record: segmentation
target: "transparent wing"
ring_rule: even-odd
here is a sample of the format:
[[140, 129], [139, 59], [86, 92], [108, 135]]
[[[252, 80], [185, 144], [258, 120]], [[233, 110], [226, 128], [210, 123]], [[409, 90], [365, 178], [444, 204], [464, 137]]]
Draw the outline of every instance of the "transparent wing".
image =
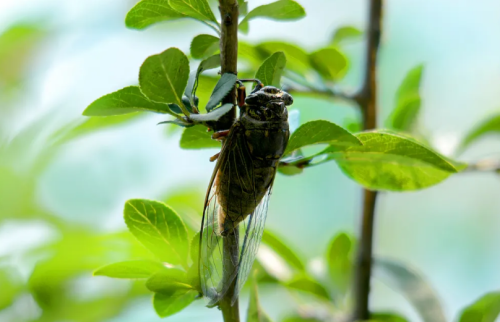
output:
[[[199, 267], [200, 281], [204, 295], [210, 299], [208, 306], [214, 306], [224, 295], [236, 277], [237, 278], [233, 301], [235, 300], [248, 276], [256, 254], [263, 232], [266, 216], [270, 190], [266, 191], [264, 196], [260, 202], [255, 201], [254, 210], [248, 215], [247, 219], [241, 222], [235, 232], [222, 236], [222, 219], [221, 213], [229, 208], [228, 203], [233, 201], [233, 210], [235, 200], [228, 200], [220, 195], [233, 196], [238, 195], [238, 193], [226, 191], [222, 189], [229, 189], [230, 183], [220, 183], [217, 176], [219, 171], [232, 174], [228, 177], [231, 182], [236, 181], [241, 188], [240, 195], [249, 197], [249, 192], [242, 191], [246, 188], [255, 189], [255, 181], [253, 167], [249, 160], [245, 144], [242, 144], [242, 136], [238, 128], [232, 129], [222, 149], [211, 179], [209, 189], [206, 196], [200, 239]], [[225, 264], [223, 254], [224, 242], [239, 247], [238, 257], [233, 258]], [[256, 193], [250, 192], [252, 197]]]

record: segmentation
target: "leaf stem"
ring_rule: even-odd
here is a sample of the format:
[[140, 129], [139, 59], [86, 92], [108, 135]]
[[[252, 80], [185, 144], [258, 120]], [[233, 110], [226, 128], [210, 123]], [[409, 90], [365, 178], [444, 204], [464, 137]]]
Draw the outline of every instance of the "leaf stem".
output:
[[[238, 26], [239, 10], [237, 0], [219, 0], [219, 7], [221, 18], [220, 47], [221, 67], [221, 74], [230, 73], [237, 75], [238, 32]], [[224, 273], [223, 282], [230, 281], [230, 276], [226, 276], [226, 272], [233, 272], [235, 268], [234, 266], [238, 261], [239, 252], [238, 237], [238, 231], [235, 229], [233, 236], [226, 236], [223, 240], [223, 269]], [[235, 289], [237, 279], [237, 275], [231, 282], [229, 289], [219, 303], [219, 307], [222, 312], [224, 322], [239, 322], [239, 299], [232, 301]], [[230, 111], [219, 119], [214, 125], [214, 131], [226, 130], [231, 128], [236, 118], [236, 109], [234, 106]], [[229, 103], [236, 107], [236, 87], [228, 93], [228, 94], [222, 101], [223, 105]]]
[[[375, 212], [377, 196], [377, 192], [365, 189], [363, 195], [363, 205], [360, 240], [355, 263], [354, 274], [354, 284], [353, 295], [355, 305], [351, 321], [366, 320], [370, 319], [369, 304], [370, 282], [372, 268], [373, 234], [375, 219]], [[377, 58], [382, 29], [382, 18], [383, 0], [369, 0], [370, 5], [368, 27], [368, 38], [365, 55], [365, 63], [366, 67], [363, 84], [361, 90], [356, 94], [355, 98], [361, 108], [363, 117], [363, 125], [365, 130], [375, 129], [377, 122]]]
[[212, 29], [216, 32], [216, 34], [220, 36], [221, 32], [219, 26], [215, 26], [210, 23], [206, 21], [199, 21], [206, 25]]

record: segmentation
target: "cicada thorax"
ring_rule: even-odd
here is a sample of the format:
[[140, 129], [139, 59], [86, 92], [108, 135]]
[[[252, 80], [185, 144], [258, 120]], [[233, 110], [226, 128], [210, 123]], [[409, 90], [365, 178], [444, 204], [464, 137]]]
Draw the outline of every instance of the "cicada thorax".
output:
[[221, 206], [219, 210], [219, 230], [223, 237], [255, 210], [273, 183], [278, 164], [286, 148], [289, 137], [289, 130], [287, 106], [292, 104], [293, 100], [289, 94], [277, 88], [270, 86], [266, 86], [248, 96], [245, 101], [245, 105], [241, 107], [239, 120], [231, 128], [232, 139], [224, 144], [231, 144], [236, 156], [234, 162], [226, 162], [227, 166], [220, 169], [216, 177], [217, 195]]

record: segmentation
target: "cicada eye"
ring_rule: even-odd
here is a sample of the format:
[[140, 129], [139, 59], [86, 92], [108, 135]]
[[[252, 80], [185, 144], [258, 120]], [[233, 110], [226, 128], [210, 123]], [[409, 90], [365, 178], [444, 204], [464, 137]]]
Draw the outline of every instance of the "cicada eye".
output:
[[283, 92], [282, 99], [284, 102], [286, 106], [292, 105], [293, 103], [293, 97], [289, 94], [285, 92]]

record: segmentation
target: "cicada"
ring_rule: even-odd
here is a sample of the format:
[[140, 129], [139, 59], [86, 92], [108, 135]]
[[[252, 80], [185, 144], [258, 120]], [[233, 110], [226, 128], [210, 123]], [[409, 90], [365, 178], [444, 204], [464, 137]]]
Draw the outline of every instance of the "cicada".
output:
[[[239, 117], [227, 131], [216, 132], [212, 137], [223, 141], [220, 153], [213, 158], [217, 160], [210, 182], [205, 200], [200, 239], [199, 266], [200, 281], [204, 295], [210, 299], [209, 306], [214, 306], [226, 293], [231, 284], [235, 284], [232, 302], [233, 304], [250, 272], [262, 237], [268, 208], [268, 204], [279, 162], [286, 148], [289, 139], [288, 106], [294, 102], [291, 95], [273, 86], [264, 86], [259, 80], [242, 80], [238, 82], [238, 95]], [[233, 259], [229, 270], [223, 263], [223, 243], [226, 238], [234, 238], [236, 243], [240, 245], [238, 257]], [[242, 81], [257, 81], [255, 89], [246, 97]]]

